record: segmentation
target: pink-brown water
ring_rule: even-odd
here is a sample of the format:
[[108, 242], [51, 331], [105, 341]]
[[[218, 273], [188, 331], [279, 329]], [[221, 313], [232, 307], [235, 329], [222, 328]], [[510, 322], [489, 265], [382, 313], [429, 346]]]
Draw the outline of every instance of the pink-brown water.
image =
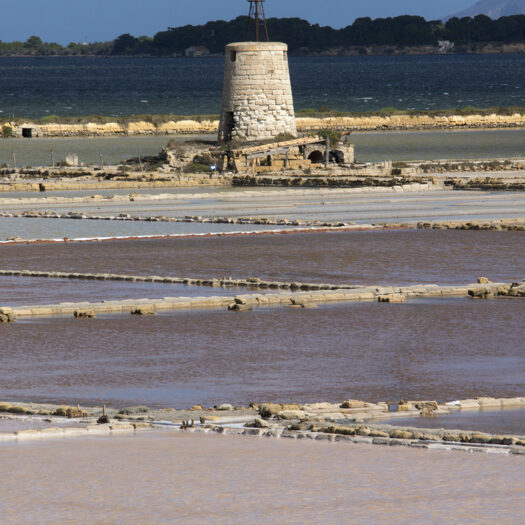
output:
[[484, 432], [495, 434], [514, 434], [525, 436], [525, 409], [521, 408], [513, 408], [515, 409], [495, 410], [485, 410], [460, 411], [449, 414], [432, 417], [402, 418], [396, 418], [389, 420], [382, 420], [379, 422], [391, 425], [425, 428], [438, 428], [472, 430], [473, 429]]
[[79, 302], [83, 301], [96, 302], [106, 300], [114, 300], [173, 297], [178, 296], [192, 297], [199, 296], [218, 296], [222, 295], [233, 296], [239, 293], [251, 293], [248, 289], [235, 287], [227, 288], [196, 286], [189, 286], [176, 284], [145, 282], [106, 281], [90, 280], [77, 280], [46, 278], [0, 276], [0, 306], [14, 306], [44, 304], [55, 304], [61, 302]]
[[489, 301], [460, 299], [419, 301], [398, 305], [371, 303], [324, 307], [312, 310], [264, 309], [238, 314], [225, 311], [182, 312], [146, 318], [118, 317], [100, 317], [92, 321], [59, 318], [0, 325], [0, 399], [124, 405], [143, 404], [179, 407], [187, 407], [199, 402], [209, 406], [222, 402], [247, 404], [252, 401], [306, 402], [329, 401], [335, 402], [350, 398], [396, 401], [403, 398], [448, 400], [484, 395], [500, 397], [522, 396], [524, 391], [525, 361], [523, 330], [525, 303], [518, 299], [497, 299]]
[[525, 279], [525, 237], [522, 232], [420, 231], [407, 231], [270, 235], [224, 238], [201, 238], [171, 240], [127, 241], [93, 244], [18, 246], [0, 246], [0, 267], [7, 269], [26, 269], [56, 271], [173, 275], [203, 277], [221, 277], [229, 275], [240, 278], [255, 276], [267, 279], [366, 284], [414, 284], [419, 283], [464, 284], [484, 275], [495, 281]]
[[360, 445], [220, 436], [168, 434], [164, 435], [0, 445], [0, 469], [2, 473], [1, 521], [4, 525], [74, 523], [112, 524], [117, 523], [165, 524], [170, 523], [257, 524], [421, 523], [436, 524], [477, 523], [515, 525], [525, 520], [525, 464], [522, 457], [513, 457]]

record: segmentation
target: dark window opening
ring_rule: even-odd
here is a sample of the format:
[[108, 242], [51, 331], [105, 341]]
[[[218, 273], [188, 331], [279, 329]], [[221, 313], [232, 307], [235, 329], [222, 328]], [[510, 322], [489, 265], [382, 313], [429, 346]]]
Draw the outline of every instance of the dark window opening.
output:
[[32, 138], [33, 129], [31, 128], [22, 128], [22, 136], [25, 138]]
[[230, 54], [230, 60], [233, 62], [235, 62], [237, 57], [237, 53], [236, 51], [232, 51]]

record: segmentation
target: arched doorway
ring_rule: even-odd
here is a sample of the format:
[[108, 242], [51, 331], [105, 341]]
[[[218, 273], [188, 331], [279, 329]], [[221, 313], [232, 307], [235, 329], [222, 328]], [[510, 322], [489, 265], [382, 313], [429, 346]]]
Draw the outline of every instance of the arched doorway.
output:
[[311, 152], [308, 158], [313, 164], [317, 164], [324, 163], [325, 160], [325, 156], [322, 151], [316, 150], [312, 152]]

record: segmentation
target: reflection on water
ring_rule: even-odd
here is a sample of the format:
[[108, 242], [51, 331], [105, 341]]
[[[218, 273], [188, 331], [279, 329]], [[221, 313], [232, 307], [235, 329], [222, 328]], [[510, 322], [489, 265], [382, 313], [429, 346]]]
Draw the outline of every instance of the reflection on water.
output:
[[465, 411], [455, 412], [449, 415], [444, 415], [432, 417], [416, 418], [397, 418], [389, 420], [380, 420], [381, 423], [399, 426], [404, 426], [424, 428], [439, 428], [469, 430], [478, 430], [484, 432], [498, 434], [512, 434], [525, 435], [525, 409], [507, 409], [509, 410]]
[[210, 523], [219, 524], [242, 523], [316, 524], [322, 523], [494, 523], [513, 525], [525, 520], [523, 461], [517, 457], [344, 444], [218, 436], [168, 434], [161, 436], [75, 440], [66, 444], [62, 441], [0, 446], [0, 460], [3, 470], [10, 475], [3, 478], [0, 505], [3, 524], [110, 523]]
[[[316, 310], [264, 309], [245, 314], [235, 314], [227, 311], [183, 312], [149, 318], [101, 317], [91, 322], [79, 322], [72, 319], [53, 319], [0, 325], [2, 348], [0, 355], [0, 399], [126, 406], [142, 404], [187, 408], [197, 402], [209, 407], [224, 402], [247, 405], [250, 401], [311, 402], [326, 401], [337, 402], [348, 398], [394, 402], [400, 399], [435, 399], [443, 401], [480, 396], [510, 397], [522, 395], [525, 364], [520, 326], [525, 314], [525, 302], [516, 300], [471, 301], [466, 299], [446, 302], [416, 302], [399, 305], [368, 303], [320, 308]], [[483, 326], [482, 345], [479, 327]]]
[[15, 417], [11, 416], [7, 418], [0, 417], [0, 433], [8, 433], [31, 429], [41, 429], [61, 427], [61, 428], [68, 427], [74, 427], [85, 426], [85, 424], [81, 424], [76, 421], [72, 422], [68, 420], [61, 420], [53, 419], [53, 421], [49, 420], [44, 420], [40, 418], [24, 417]]

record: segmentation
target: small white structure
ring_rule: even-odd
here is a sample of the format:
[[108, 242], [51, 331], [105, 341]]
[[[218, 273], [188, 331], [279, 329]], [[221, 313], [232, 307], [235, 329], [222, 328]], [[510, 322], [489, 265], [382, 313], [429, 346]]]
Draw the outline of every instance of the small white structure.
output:
[[454, 49], [455, 45], [454, 43], [447, 40], [441, 40], [439, 41], [438, 42], [438, 53], [441, 54], [446, 54]]
[[78, 167], [79, 165], [79, 158], [77, 154], [71, 153], [66, 156], [66, 164], [69, 166], [74, 167]]
[[200, 57], [207, 56], [211, 53], [210, 52], [208, 48], [204, 46], [191, 46], [185, 50], [185, 56], [188, 57]]
[[286, 44], [274, 42], [243, 42], [229, 44], [226, 48], [226, 62], [221, 115], [219, 131], [219, 142], [244, 142], [271, 139], [281, 134], [297, 135], [296, 124], [288, 63], [288, 48]]

